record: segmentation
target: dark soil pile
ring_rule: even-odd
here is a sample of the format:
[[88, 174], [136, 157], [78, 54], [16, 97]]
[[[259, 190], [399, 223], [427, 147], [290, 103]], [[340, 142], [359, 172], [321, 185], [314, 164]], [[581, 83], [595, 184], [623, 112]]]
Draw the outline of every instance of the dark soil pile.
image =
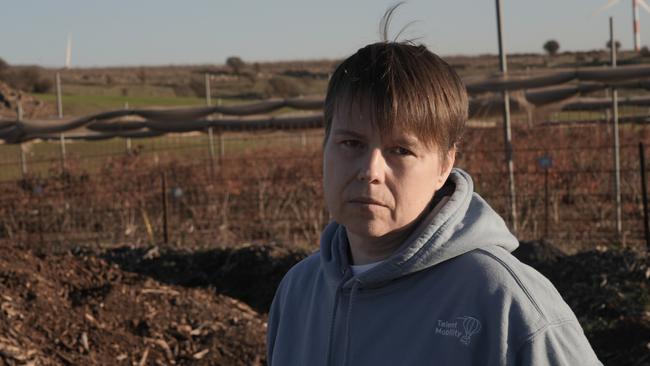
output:
[[279, 244], [259, 244], [234, 247], [224, 247], [198, 251], [180, 250], [175, 249], [165, 250], [154, 247], [146, 249], [122, 247], [104, 253], [103, 258], [118, 265], [124, 270], [145, 275], [163, 283], [188, 287], [210, 287], [221, 293], [243, 301], [261, 313], [268, 313], [276, 288], [287, 271], [296, 263], [309, 254], [309, 249], [290, 247]]
[[217, 293], [211, 288], [190, 288], [164, 284], [149, 277], [124, 271], [117, 265], [95, 256], [69, 252], [62, 254], [38, 253], [3, 244], [0, 254], [0, 366], [29, 364], [48, 365], [238, 365], [260, 365], [265, 363], [265, 316], [259, 314], [243, 302]]
[[[265, 363], [265, 324], [267, 311], [278, 283], [292, 265], [308, 254], [309, 249], [297, 249], [278, 244], [253, 245], [197, 251], [176, 249], [122, 247], [102, 252], [76, 250], [60, 253], [1, 244], [0, 257], [0, 366], [11, 365], [261, 365]], [[650, 259], [647, 255], [624, 250], [592, 251], [569, 255], [557, 250], [549, 243], [524, 243], [515, 254], [550, 278], [575, 312], [600, 359], [607, 365], [650, 365]]]
[[521, 260], [537, 269], [550, 279], [576, 314], [594, 349], [605, 365], [650, 365], [650, 256], [644, 253], [625, 250], [594, 250], [567, 256], [547, 242], [526, 242], [514, 253]]

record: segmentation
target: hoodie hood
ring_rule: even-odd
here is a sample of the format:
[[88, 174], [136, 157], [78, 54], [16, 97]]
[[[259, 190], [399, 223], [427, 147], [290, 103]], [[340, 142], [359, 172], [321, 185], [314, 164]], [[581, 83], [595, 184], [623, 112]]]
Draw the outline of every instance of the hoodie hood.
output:
[[[519, 242], [510, 232], [502, 218], [474, 191], [471, 177], [461, 169], [454, 168], [443, 188], [437, 192], [432, 202], [435, 207], [427, 214], [395, 253], [379, 265], [355, 277], [349, 279], [342, 287], [350, 287], [355, 283], [361, 287], [377, 287], [387, 282], [428, 268], [472, 250], [492, 246], [500, 246], [510, 252], [517, 248]], [[327, 225], [321, 237], [321, 262], [328, 281], [338, 284], [349, 274], [349, 245], [345, 227], [333, 221]]]

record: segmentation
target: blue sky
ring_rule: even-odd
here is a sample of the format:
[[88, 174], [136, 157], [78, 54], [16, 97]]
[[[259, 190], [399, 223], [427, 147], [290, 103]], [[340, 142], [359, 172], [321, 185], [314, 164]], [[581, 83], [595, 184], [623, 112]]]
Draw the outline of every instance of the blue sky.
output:
[[[71, 34], [73, 46], [72, 65], [77, 66], [157, 65], [177, 64], [224, 63], [228, 56], [236, 55], [247, 61], [257, 61], [338, 58], [348, 55], [365, 44], [378, 40], [378, 24], [383, 13], [396, 0], [175, 0], [113, 0], [107, 1], [85, 0], [7, 0], [0, 11], [0, 57], [12, 64], [36, 64], [46, 66], [63, 66], [67, 35]], [[583, 50], [603, 48], [608, 36], [608, 16], [614, 16], [617, 36], [625, 49], [632, 47], [631, 0], [623, 0], [616, 6], [596, 16], [592, 13], [607, 0], [502, 0], [506, 47], [509, 52], [541, 52], [541, 45], [552, 37], [560, 42], [561, 50]], [[497, 53], [495, 6], [494, 0], [410, 0], [398, 10], [393, 23], [393, 34], [409, 21], [418, 21], [404, 34], [408, 38], [417, 38], [435, 52], [443, 55]], [[650, 45], [650, 15], [641, 9], [642, 45]]]

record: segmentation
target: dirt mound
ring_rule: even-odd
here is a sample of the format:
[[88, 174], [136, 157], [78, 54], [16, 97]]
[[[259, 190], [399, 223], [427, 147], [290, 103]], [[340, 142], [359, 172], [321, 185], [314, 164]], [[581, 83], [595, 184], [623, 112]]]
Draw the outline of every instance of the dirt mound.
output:
[[142, 275], [127, 272], [103, 259], [79, 253], [43, 254], [5, 245], [0, 252], [0, 366], [30, 363], [48, 365], [152, 365], [156, 364], [253, 365], [264, 363], [265, 345], [265, 319], [243, 302], [216, 293], [210, 288], [188, 288], [164, 284]]
[[[50, 365], [186, 365], [262, 365], [265, 361], [265, 315], [278, 283], [289, 268], [309, 253], [309, 249], [299, 249], [278, 244], [250, 245], [197, 251], [174, 249], [122, 247], [103, 252], [87, 249], [78, 249], [58, 254], [50, 250], [27, 249], [4, 243], [0, 250], [0, 366], [29, 364]], [[607, 365], [650, 365], [650, 256], [625, 250], [593, 251], [567, 255], [557, 251], [547, 242], [522, 245], [525, 250], [516, 254], [550, 278], [577, 316], [598, 356]]]
[[563, 256], [547, 243], [542, 245], [538, 243], [527, 247], [520, 259], [536, 268], [551, 280], [578, 317], [593, 347], [600, 358], [607, 365], [650, 365], [650, 287], [650, 256], [643, 253], [625, 250], [588, 251], [569, 256]]
[[123, 247], [106, 252], [103, 257], [109, 261], [117, 264], [124, 270], [148, 276], [160, 282], [187, 287], [212, 287], [218, 292], [242, 300], [261, 313], [267, 313], [278, 285], [286, 272], [296, 263], [309, 254], [309, 250], [286, 246], [279, 244], [259, 244], [234, 247], [225, 247], [199, 251], [165, 250], [154, 247], [146, 249]]
[[0, 118], [9, 119], [15, 119], [17, 115], [17, 109], [20, 104], [23, 110], [23, 119], [49, 116], [55, 114], [54, 106], [33, 97], [19, 90], [13, 88], [0, 80]]
[[543, 240], [539, 241], [521, 241], [519, 246], [512, 254], [522, 261], [531, 265], [550, 264], [557, 262], [557, 260], [567, 256], [562, 250], [548, 242]]

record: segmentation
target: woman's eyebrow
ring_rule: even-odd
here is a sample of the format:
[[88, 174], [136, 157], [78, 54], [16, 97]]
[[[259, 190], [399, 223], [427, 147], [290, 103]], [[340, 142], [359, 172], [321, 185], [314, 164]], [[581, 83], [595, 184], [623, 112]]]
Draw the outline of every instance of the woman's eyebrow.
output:
[[366, 137], [360, 133], [357, 132], [352, 130], [338, 128], [333, 131], [334, 136], [335, 135], [344, 136], [351, 136], [360, 139], [362, 139]]
[[393, 142], [402, 145], [412, 146], [416, 146], [419, 144], [420, 140], [413, 136], [400, 136], [393, 139]]

